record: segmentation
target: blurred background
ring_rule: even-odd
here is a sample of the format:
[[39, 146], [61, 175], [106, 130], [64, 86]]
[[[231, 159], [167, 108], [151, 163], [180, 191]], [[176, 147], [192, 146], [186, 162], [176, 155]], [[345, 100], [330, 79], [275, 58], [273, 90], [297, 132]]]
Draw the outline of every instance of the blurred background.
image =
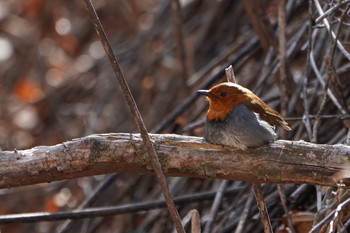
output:
[[[344, 143], [349, 130], [348, 115], [350, 84], [350, 62], [343, 54], [336, 49], [333, 62], [335, 71], [330, 77], [329, 86], [334, 99], [327, 98], [316, 138], [312, 139], [305, 117], [305, 108], [311, 116], [311, 127], [323, 96], [333, 41], [323, 23], [314, 23], [319, 14], [314, 7], [312, 15], [313, 24], [311, 40], [315, 67], [307, 66], [309, 11], [307, 1], [286, 1], [286, 78], [281, 80], [279, 69], [277, 16], [279, 1], [182, 0], [180, 11], [176, 11], [175, 1], [165, 0], [94, 0], [95, 7], [140, 110], [149, 132], [178, 134], [200, 136], [207, 107], [205, 98], [197, 98], [195, 90], [208, 88], [226, 80], [222, 69], [232, 64], [239, 84], [248, 87], [274, 109], [281, 112], [280, 96], [284, 96], [286, 102], [284, 115], [293, 130], [282, 136], [286, 139], [312, 141], [331, 144]], [[8, 0], [0, 2], [0, 144], [2, 150], [25, 149], [40, 145], [54, 145], [75, 138], [97, 133], [122, 132], [136, 132], [136, 128], [109, 62], [86, 13], [83, 1]], [[73, 210], [95, 193], [95, 200], [86, 206], [110, 206], [157, 200], [163, 198], [154, 175], [116, 174], [111, 176], [98, 176], [38, 185], [0, 190], [0, 215], [7, 214], [46, 211], [52, 212]], [[1, 225], [1, 233], [12, 232], [173, 232], [172, 224], [167, 209], [155, 210], [66, 222], [60, 221]], [[236, 190], [223, 199], [211, 232], [234, 232], [245, 205], [249, 207], [249, 214], [243, 232], [263, 232], [255, 202], [251, 202], [250, 184], [231, 180], [226, 187]], [[285, 185], [288, 209], [301, 216], [299, 232], [308, 232], [316, 212], [316, 192], [314, 187], [309, 185]], [[169, 185], [174, 196], [190, 195], [207, 191], [216, 191], [222, 182], [218, 180], [185, 178], [169, 178]], [[264, 185], [263, 190], [274, 229], [278, 232], [286, 232], [284, 214], [275, 185]], [[205, 201], [198, 200], [179, 206], [180, 217], [185, 218], [191, 209], [198, 209], [203, 226], [212, 206], [212, 198]], [[349, 52], [350, 17], [348, 11], [340, 29], [339, 40]], [[334, 11], [328, 18], [334, 31], [338, 28], [341, 14], [346, 5]], [[319, 1], [324, 11], [337, 5], [339, 1]]]

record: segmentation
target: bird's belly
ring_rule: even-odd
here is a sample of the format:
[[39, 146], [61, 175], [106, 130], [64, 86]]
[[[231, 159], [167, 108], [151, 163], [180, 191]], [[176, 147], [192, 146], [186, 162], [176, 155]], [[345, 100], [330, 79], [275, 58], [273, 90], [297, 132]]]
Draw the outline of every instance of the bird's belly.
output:
[[243, 150], [249, 147], [257, 147], [266, 144], [271, 141], [275, 140], [276, 135], [273, 129], [269, 124], [265, 122], [260, 120], [256, 115], [249, 110], [243, 105], [238, 105], [228, 117], [223, 121], [206, 121], [204, 132], [204, 137], [209, 143], [232, 146], [237, 147]]

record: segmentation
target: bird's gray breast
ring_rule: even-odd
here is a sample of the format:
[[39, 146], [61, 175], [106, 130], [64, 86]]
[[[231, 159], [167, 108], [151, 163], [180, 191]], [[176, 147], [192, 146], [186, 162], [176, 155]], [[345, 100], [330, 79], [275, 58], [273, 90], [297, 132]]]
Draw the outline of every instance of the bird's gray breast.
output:
[[206, 121], [204, 132], [204, 138], [209, 142], [214, 144], [218, 144], [232, 146], [244, 149], [248, 147], [257, 147], [265, 144], [276, 139], [276, 135], [274, 131], [273, 127], [266, 122], [259, 119], [258, 115], [252, 112], [245, 106], [245, 105], [241, 104], [236, 106], [230, 114], [226, 117], [224, 121]]

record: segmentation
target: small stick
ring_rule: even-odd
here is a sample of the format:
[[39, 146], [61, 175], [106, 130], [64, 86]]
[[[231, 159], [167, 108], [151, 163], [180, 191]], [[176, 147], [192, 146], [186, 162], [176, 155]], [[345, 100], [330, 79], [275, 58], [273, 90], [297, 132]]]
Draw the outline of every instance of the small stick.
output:
[[[75, 210], [82, 210], [83, 208], [87, 208], [92, 205], [101, 194], [109, 185], [115, 181], [118, 176], [118, 173], [113, 173], [115, 174], [108, 175], [89, 195]], [[67, 220], [63, 223], [58, 232], [59, 233], [63, 233], [68, 232], [68, 229], [72, 226], [73, 222], [71, 219]], [[139, 179], [134, 179], [137, 180]]]
[[[143, 211], [148, 211], [157, 209], [162, 208], [166, 208], [166, 202], [163, 200], [155, 200], [157, 201], [152, 201], [114, 206], [101, 207], [87, 208], [79, 210], [67, 211], [51, 213], [47, 212], [39, 212], [19, 214], [1, 215], [0, 218], [0, 224], [19, 223], [28, 223], [48, 221], [57, 221], [69, 219], [78, 219], [99, 217], [123, 214], [128, 213], [133, 213]], [[216, 193], [215, 191], [209, 191], [187, 195], [174, 198], [175, 204], [183, 206], [190, 205], [194, 202], [200, 202], [206, 200], [211, 200], [215, 197]], [[224, 194], [227, 197], [238, 194], [241, 188], [228, 188]]]
[[341, 1], [333, 7], [329, 9], [321, 15], [315, 20], [315, 24], [319, 24], [323, 19], [327, 17], [341, 7], [349, 3], [350, 3], [350, 0], [343, 0], [345, 1]]
[[191, 233], [201, 233], [200, 216], [198, 210], [194, 209], [191, 212]]
[[289, 196], [289, 200], [293, 203], [295, 203], [302, 193], [306, 192], [306, 189], [308, 189], [308, 185], [307, 184], [303, 184], [299, 186], [298, 185], [297, 189], [294, 190]]
[[341, 233], [346, 233], [347, 231], [347, 229], [350, 225], [350, 219], [348, 219], [344, 224], [340, 231], [338, 232]]
[[350, 146], [350, 129], [347, 134], [347, 136], [345, 142], [346, 145]]
[[312, 0], [309, 0], [308, 5], [309, 3], [308, 10], [309, 16], [308, 35], [308, 39], [307, 58], [305, 76], [303, 82], [303, 97], [304, 113], [305, 119], [304, 117], [303, 122], [306, 128], [308, 136], [310, 141], [312, 140], [312, 133], [310, 117], [309, 110], [308, 95], [307, 90], [309, 81], [309, 77], [311, 73], [311, 69], [310, 58], [313, 44], [312, 41], [312, 13], [313, 4], [312, 6]]
[[[326, 28], [330, 34], [333, 39], [335, 40], [337, 45], [339, 49], [348, 60], [350, 60], [350, 55], [344, 47], [341, 42], [337, 40], [337, 37], [335, 33], [331, 30], [330, 25], [327, 19], [325, 18], [323, 18], [323, 22]], [[318, 0], [314, 0], [315, 5], [317, 10], [320, 15], [320, 16], [324, 14], [323, 10]], [[341, 26], [342, 22], [342, 20], [340, 20], [339, 24], [339, 28]], [[347, 8], [346, 12], [348, 10]]]
[[172, 12], [173, 16], [173, 23], [174, 31], [176, 42], [176, 53], [177, 59], [176, 57], [177, 63], [176, 68], [181, 70], [181, 76], [182, 80], [183, 88], [186, 89], [188, 88], [187, 83], [188, 77], [189, 79], [189, 74], [187, 66], [187, 59], [185, 45], [184, 39], [182, 31], [182, 27], [181, 8], [180, 1], [178, 0], [172, 0], [171, 3]]
[[334, 70], [333, 62], [336, 46], [338, 41], [338, 37], [340, 33], [341, 26], [347, 11], [349, 10], [350, 6], [349, 4], [344, 11], [342, 13], [340, 20], [335, 37], [333, 43], [331, 50], [331, 52], [328, 66], [327, 79], [324, 87], [324, 91], [319, 109], [318, 109], [315, 122], [313, 128], [313, 135], [312, 142], [316, 143], [317, 141], [317, 136], [318, 130], [320, 123], [320, 116], [322, 113], [325, 107], [327, 92], [331, 78], [332, 74], [333, 76]]
[[156, 176], [161, 187], [162, 192], [166, 201], [169, 212], [176, 228], [177, 232], [181, 233], [185, 233], [182, 223], [168, 188], [162, 168], [157, 155], [147, 131], [147, 130], [137, 106], [131, 92], [117, 60], [114, 54], [111, 46], [105, 33], [102, 25], [92, 4], [91, 0], [84, 0], [85, 6], [96, 32], [99, 37], [112, 66], [117, 79], [122, 90], [126, 100], [135, 122], [143, 140], [143, 142], [146, 148], [151, 161], [152, 167], [155, 172]]
[[244, 226], [249, 214], [249, 211], [253, 202], [254, 196], [251, 192], [245, 204], [244, 208], [242, 212], [238, 223], [236, 228], [235, 233], [240, 233], [244, 232]]
[[286, 197], [285, 192], [284, 186], [282, 184], [278, 184], [277, 186], [279, 194], [281, 200], [282, 206], [286, 215], [287, 220], [289, 227], [289, 229], [291, 233], [295, 233], [296, 232], [293, 225], [289, 211], [287, 205]]
[[[311, 50], [310, 59], [311, 66], [315, 74], [315, 75], [319, 82], [322, 86], [323, 87], [325, 87], [325, 81], [324, 81], [322, 76], [318, 68], [317, 67], [315, 59], [313, 55], [313, 53]], [[330, 99], [333, 103], [340, 111], [342, 114], [346, 114], [347, 112], [341, 105], [333, 93], [329, 88], [327, 91], [327, 92]]]
[[[288, 112], [288, 104], [287, 83], [286, 60], [286, 31], [285, 33], [286, 27], [285, 4], [285, 0], [281, 0], [279, 1], [278, 2], [278, 28], [279, 36], [278, 34], [279, 42], [278, 47], [280, 63], [280, 67], [279, 71], [280, 77], [280, 83], [279, 87], [280, 91], [280, 97], [281, 115], [283, 118], [287, 116]], [[282, 139], [286, 139], [286, 131], [282, 129], [281, 133], [281, 137]]]
[[261, 190], [260, 185], [256, 183], [252, 183], [252, 185], [254, 192], [256, 200], [260, 215], [262, 223], [263, 223], [265, 233], [273, 233], [271, 224], [267, 209], [266, 204], [263, 199], [262, 191]]
[[228, 180], [223, 180], [220, 185], [219, 190], [218, 190], [213, 203], [209, 218], [205, 226], [204, 233], [210, 233], [213, 223], [218, 211], [220, 205], [223, 197], [223, 194], [227, 186], [228, 182]]
[[231, 64], [229, 67], [225, 68], [225, 72], [227, 79], [228, 82], [231, 82], [236, 83], [236, 80], [232, 66]]
[[347, 206], [350, 202], [350, 198], [349, 198], [345, 200], [345, 201], [338, 205], [339, 206], [335, 209], [324, 218], [318, 223], [314, 226], [313, 227], [309, 232], [310, 233], [315, 233], [319, 231], [322, 226], [330, 222], [335, 213], [339, 213], [339, 211], [341, 211], [343, 207]]

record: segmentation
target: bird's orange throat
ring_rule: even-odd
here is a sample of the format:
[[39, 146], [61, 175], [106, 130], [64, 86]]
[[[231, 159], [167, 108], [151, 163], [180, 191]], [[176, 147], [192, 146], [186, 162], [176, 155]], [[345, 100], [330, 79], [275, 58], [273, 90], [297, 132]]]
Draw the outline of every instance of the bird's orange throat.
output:
[[210, 106], [208, 111], [207, 114], [207, 120], [210, 121], [224, 121], [229, 113], [232, 112], [233, 108], [234, 107], [230, 107], [223, 105], [225, 104], [212, 104], [210, 101]]

